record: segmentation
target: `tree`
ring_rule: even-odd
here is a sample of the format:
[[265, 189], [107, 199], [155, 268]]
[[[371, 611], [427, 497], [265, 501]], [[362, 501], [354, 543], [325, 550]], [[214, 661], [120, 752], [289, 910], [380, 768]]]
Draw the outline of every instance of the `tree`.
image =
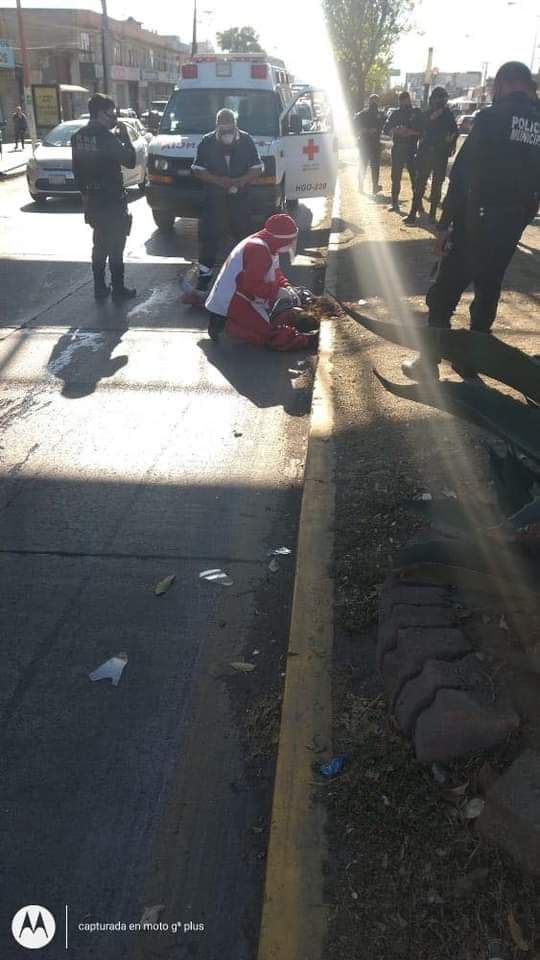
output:
[[265, 52], [259, 42], [259, 36], [253, 27], [245, 26], [240, 28], [234, 27], [217, 34], [217, 40], [219, 45], [222, 50], [227, 52], [248, 53]]
[[393, 48], [401, 33], [407, 29], [409, 15], [415, 4], [415, 0], [323, 0], [323, 6], [346, 97], [353, 108], [362, 109], [371, 75], [374, 79], [389, 68]]

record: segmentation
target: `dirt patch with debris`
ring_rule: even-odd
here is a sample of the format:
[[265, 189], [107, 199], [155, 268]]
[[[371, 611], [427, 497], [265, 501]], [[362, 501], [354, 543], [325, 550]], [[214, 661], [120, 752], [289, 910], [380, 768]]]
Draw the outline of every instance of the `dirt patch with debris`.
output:
[[[540, 957], [540, 882], [522, 874], [502, 852], [478, 838], [474, 822], [493, 778], [510, 764], [519, 750], [519, 734], [491, 753], [451, 764], [445, 771], [419, 766], [410, 744], [389, 721], [375, 662], [377, 598], [398, 549], [408, 543], [423, 523], [403, 502], [424, 492], [466, 500], [481, 496], [495, 502], [483, 432], [441, 413], [386, 394], [373, 375], [373, 366], [391, 380], [401, 380], [400, 362], [412, 354], [375, 338], [349, 319], [336, 324], [333, 366], [337, 497], [335, 574], [336, 616], [334, 695], [334, 754], [349, 757], [345, 771], [333, 781], [321, 784], [320, 793], [327, 806], [330, 855], [326, 900], [333, 906], [325, 960], [392, 960], [403, 957], [429, 960], [485, 960], [490, 941], [501, 939], [504, 958]], [[383, 319], [394, 318], [392, 296], [385, 289], [385, 275], [397, 266], [398, 286], [412, 313], [424, 313], [423, 301], [434, 259], [429, 232], [420, 228], [406, 229], [395, 215], [381, 210], [389, 187], [388, 169], [382, 170], [383, 197], [375, 200], [353, 197], [354, 170], [341, 175], [342, 205], [336, 293], [346, 300], [364, 300], [361, 309]], [[503, 339], [534, 354], [540, 351], [532, 317], [538, 305], [538, 280], [529, 273], [540, 244], [537, 227], [532, 228], [509, 271], [498, 318], [498, 333]], [[456, 314], [457, 325], [467, 325], [468, 294]]]

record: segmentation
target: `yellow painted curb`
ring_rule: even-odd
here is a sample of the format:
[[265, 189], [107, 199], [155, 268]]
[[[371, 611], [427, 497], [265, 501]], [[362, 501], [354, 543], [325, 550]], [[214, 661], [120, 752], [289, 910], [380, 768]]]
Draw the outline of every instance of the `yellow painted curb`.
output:
[[[331, 689], [334, 590], [332, 577], [334, 509], [335, 503], [331, 361], [333, 334], [331, 322], [322, 324], [318, 365], [313, 394], [311, 423], [306, 462], [289, 645], [271, 823], [264, 900], [257, 960], [320, 960], [325, 942], [329, 909], [324, 897], [324, 863], [326, 858], [325, 807], [317, 801], [322, 787], [314, 768], [332, 754]], [[340, 203], [336, 192], [334, 208]], [[331, 238], [328, 255], [331, 264]]]

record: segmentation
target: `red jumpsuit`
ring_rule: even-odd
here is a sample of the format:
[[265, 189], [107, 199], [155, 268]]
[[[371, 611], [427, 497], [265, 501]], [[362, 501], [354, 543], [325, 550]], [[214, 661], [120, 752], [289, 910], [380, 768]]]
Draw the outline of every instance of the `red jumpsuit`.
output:
[[290, 323], [291, 311], [284, 311], [276, 320], [271, 320], [270, 314], [281, 289], [289, 285], [287, 279], [280, 269], [277, 250], [283, 246], [283, 240], [274, 237], [265, 229], [241, 241], [233, 250], [224, 264], [206, 301], [206, 307], [210, 312], [227, 317], [226, 331], [230, 336], [252, 344], [280, 351], [303, 349], [313, 343], [313, 336], [301, 333]]

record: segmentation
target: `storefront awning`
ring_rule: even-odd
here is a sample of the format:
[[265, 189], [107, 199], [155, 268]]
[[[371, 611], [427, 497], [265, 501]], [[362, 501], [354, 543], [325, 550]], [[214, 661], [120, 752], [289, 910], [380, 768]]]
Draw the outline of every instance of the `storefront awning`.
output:
[[89, 93], [88, 89], [81, 86], [76, 85], [64, 84], [60, 84], [59, 87], [61, 93]]

